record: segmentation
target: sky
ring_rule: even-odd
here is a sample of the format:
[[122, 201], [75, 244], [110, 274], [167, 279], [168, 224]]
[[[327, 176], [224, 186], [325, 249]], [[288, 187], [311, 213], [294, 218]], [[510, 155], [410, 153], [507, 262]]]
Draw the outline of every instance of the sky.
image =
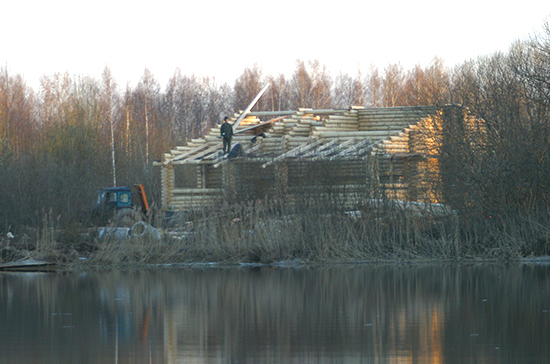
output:
[[506, 52], [514, 41], [525, 39], [541, 30], [545, 19], [550, 19], [550, 0], [524, 0], [520, 2], [484, 0], [443, 1], [439, 0], [396, 0], [392, 1], [340, 0], [336, 1], [282, 0], [263, 2], [248, 0], [184, 0], [176, 1], [106, 0], [86, 1], [64, 0], [17, 0], [1, 5], [2, 19], [0, 23], [0, 66], [12, 75], [21, 74], [29, 86], [38, 92], [40, 77], [65, 72], [75, 77], [89, 76], [99, 80], [106, 66], [120, 87], [135, 87], [148, 68], [163, 88], [178, 69], [183, 75], [210, 76], [219, 84], [228, 83], [231, 87], [245, 69], [258, 65], [266, 75], [291, 77], [298, 59], [306, 62], [318, 60], [333, 77], [343, 72], [355, 77], [359, 69], [365, 75], [372, 65], [381, 71], [390, 64], [401, 64], [406, 71], [417, 65], [428, 67], [435, 57], [442, 59], [447, 67], [499, 51]]

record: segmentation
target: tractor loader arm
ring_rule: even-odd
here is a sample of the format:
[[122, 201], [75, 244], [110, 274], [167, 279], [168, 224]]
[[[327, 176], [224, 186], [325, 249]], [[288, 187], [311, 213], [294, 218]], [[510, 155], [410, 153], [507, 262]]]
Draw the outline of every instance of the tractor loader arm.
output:
[[141, 184], [136, 184], [138, 185], [134, 185], [138, 194], [140, 202], [142, 212], [145, 216], [148, 212], [150, 207], [147, 198], [144, 186]]

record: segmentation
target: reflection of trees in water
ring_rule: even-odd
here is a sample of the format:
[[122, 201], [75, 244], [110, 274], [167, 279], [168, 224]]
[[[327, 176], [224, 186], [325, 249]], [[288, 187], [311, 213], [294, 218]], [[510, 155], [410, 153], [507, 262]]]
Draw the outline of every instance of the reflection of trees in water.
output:
[[[113, 362], [114, 357], [118, 354], [119, 362], [148, 363], [151, 357], [157, 362], [163, 362], [164, 351], [150, 352], [150, 346], [145, 343], [151, 331], [155, 330], [153, 337], [161, 336], [161, 316], [165, 306], [157, 288], [149, 286], [156, 282], [153, 275], [116, 272], [105, 273], [34, 274], [0, 275], [0, 310], [6, 319], [0, 320], [0, 362], [14, 362], [24, 354], [28, 362]], [[157, 323], [152, 327], [148, 324], [152, 321]], [[151, 320], [151, 311], [155, 314], [155, 318]]]
[[[187, 287], [190, 306], [182, 309], [182, 317], [192, 322], [190, 331], [184, 333], [188, 342], [200, 334], [191, 328], [199, 328], [212, 345], [236, 341], [240, 353], [276, 348], [276, 352], [293, 352], [322, 347], [326, 353], [352, 352], [365, 357], [386, 357], [399, 348], [401, 355], [425, 359], [435, 355], [483, 355], [483, 352], [469, 353], [470, 349], [477, 351], [490, 350], [497, 346], [514, 350], [517, 356], [539, 352], [543, 357], [549, 355], [545, 345], [532, 348], [527, 343], [531, 340], [542, 341], [548, 339], [548, 325], [536, 323], [545, 302], [538, 293], [524, 302], [522, 298], [526, 290], [541, 292], [548, 280], [535, 283], [521, 273], [521, 268], [499, 267], [450, 267], [446, 268], [425, 266], [412, 268], [370, 268], [358, 267], [305, 270], [259, 270], [255, 278], [247, 273], [230, 271], [223, 275], [211, 286], [207, 271], [203, 285], [200, 277]], [[483, 342], [498, 343], [489, 347], [471, 347], [470, 340], [476, 336]], [[524, 322], [531, 322], [536, 327], [526, 333], [522, 328]], [[513, 341], [516, 336], [522, 336], [522, 346], [516, 346]]]
[[[399, 267], [350, 265], [296, 269], [289, 268], [152, 270], [146, 271], [43, 275], [24, 280], [21, 276], [0, 275], [0, 311], [15, 330], [25, 330], [19, 334], [39, 344], [34, 348], [39, 354], [42, 342], [65, 347], [68, 339], [76, 351], [59, 354], [65, 359], [84, 350], [90, 358], [112, 357], [117, 344], [122, 362], [143, 363], [151, 357], [162, 362], [180, 355], [202, 358], [214, 356], [229, 358], [274, 358], [314, 362], [341, 355], [386, 360], [391, 354], [415, 360], [436, 362], [455, 357], [482, 357], [495, 358], [548, 357], [549, 321], [540, 317], [547, 306], [550, 290], [547, 268], [532, 266], [427, 266]], [[10, 341], [2, 327], [0, 339]], [[70, 318], [54, 315], [54, 313], [71, 313]], [[66, 329], [68, 319], [74, 328]], [[27, 330], [34, 325], [43, 329]], [[44, 340], [44, 333], [52, 334]]]

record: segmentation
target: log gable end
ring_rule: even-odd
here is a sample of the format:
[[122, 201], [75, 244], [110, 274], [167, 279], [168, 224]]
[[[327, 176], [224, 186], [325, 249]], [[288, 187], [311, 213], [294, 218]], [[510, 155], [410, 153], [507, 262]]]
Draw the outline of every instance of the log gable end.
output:
[[[305, 109], [294, 111], [248, 113], [236, 129], [232, 143], [234, 152], [227, 157], [222, 155], [222, 145], [218, 125], [200, 139], [194, 139], [183, 146], [179, 146], [164, 155], [163, 160], [154, 164], [161, 167], [162, 185], [162, 209], [167, 210], [189, 210], [213, 205], [222, 201], [230, 202], [270, 198], [290, 198], [299, 194], [312, 193], [316, 195], [337, 197], [351, 206], [366, 198], [389, 198], [402, 201], [441, 202], [440, 156], [441, 152], [443, 121], [446, 115], [459, 115], [464, 118], [471, 117], [466, 109], [460, 106], [446, 106], [442, 108], [431, 106], [410, 107], [330, 109], [319, 110]], [[229, 120], [232, 124], [240, 117], [236, 114]]]

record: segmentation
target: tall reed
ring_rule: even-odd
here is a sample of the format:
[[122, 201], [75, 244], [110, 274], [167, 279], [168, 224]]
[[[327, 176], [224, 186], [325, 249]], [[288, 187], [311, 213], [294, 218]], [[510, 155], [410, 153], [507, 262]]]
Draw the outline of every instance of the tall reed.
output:
[[362, 204], [351, 210], [349, 204], [335, 199], [307, 196], [293, 198], [247, 201], [236, 204], [223, 203], [213, 208], [189, 212], [164, 230], [160, 221], [152, 222], [162, 233], [160, 237], [147, 234], [139, 236], [108, 234], [101, 238], [96, 237], [86, 243], [87, 250], [81, 252], [83, 241], [60, 244], [54, 233], [57, 221], [51, 213], [44, 214], [43, 225], [38, 229], [36, 251], [52, 259], [95, 265], [119, 266], [125, 265], [188, 263], [197, 262], [252, 263], [303, 262], [317, 263], [334, 262], [376, 262], [490, 260], [510, 260], [549, 254], [550, 229], [543, 213], [527, 217], [518, 215], [502, 216], [498, 219], [473, 219], [457, 211], [434, 212], [432, 205], [412, 205], [383, 199], [373, 204]]

